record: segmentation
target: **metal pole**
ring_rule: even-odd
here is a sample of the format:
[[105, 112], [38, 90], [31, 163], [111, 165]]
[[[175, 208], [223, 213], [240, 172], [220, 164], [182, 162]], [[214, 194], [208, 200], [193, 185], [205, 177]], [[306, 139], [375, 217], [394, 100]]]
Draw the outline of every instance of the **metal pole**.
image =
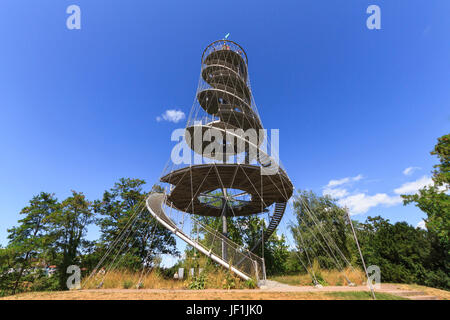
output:
[[[224, 238], [222, 241], [222, 257], [224, 261], [227, 261], [227, 244]], [[222, 218], [223, 230], [223, 234], [226, 238], [227, 236], [227, 220], [226, 215], [223, 215]]]
[[[222, 203], [223, 207], [222, 214], [222, 233], [226, 238], [228, 237], [227, 224], [228, 207], [227, 202], [227, 193], [225, 188], [223, 188], [223, 196]], [[223, 239], [222, 242], [222, 258], [223, 260], [228, 262], [227, 251], [227, 244], [225, 239]]]
[[365, 263], [360, 247], [356, 234], [349, 212], [347, 210], [347, 214], [355, 240], [363, 265], [367, 279], [367, 284], [368, 282], [372, 295], [373, 299], [376, 300], [376, 298], [372, 284], [370, 280], [369, 281], [369, 277]]
[[265, 267], [264, 250], [264, 220], [262, 220], [262, 226], [261, 230], [262, 234], [262, 261], [263, 263], [262, 268], [264, 284], [265, 284], [266, 278], [266, 271]]
[[261, 230], [262, 236], [261, 234], [262, 240], [262, 259], [264, 259], [264, 227], [263, 222], [261, 226]]

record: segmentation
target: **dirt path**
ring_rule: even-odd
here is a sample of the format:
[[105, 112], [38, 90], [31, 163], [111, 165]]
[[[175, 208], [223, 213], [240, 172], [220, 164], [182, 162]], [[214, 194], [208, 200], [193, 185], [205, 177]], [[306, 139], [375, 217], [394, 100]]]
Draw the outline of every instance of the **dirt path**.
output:
[[[274, 281], [269, 281], [263, 289], [224, 290], [216, 289], [198, 290], [200, 291], [191, 290], [143, 289], [139, 290], [133, 289], [101, 289], [81, 290], [57, 292], [42, 292], [26, 293], [2, 298], [9, 300], [120, 300], [323, 300], [352, 299], [352, 297], [339, 296], [339, 293], [366, 292], [370, 290], [365, 286], [358, 286], [354, 287], [342, 286], [329, 286], [321, 288], [316, 288], [309, 286], [293, 286], [279, 283]], [[390, 284], [383, 284], [380, 289], [375, 290], [378, 293], [385, 293], [416, 300], [435, 299], [450, 299], [450, 292], [426, 287], [412, 285]]]
[[199, 291], [183, 290], [170, 290], [148, 289], [143, 290], [109, 289], [101, 290], [86, 290], [59, 292], [29, 293], [21, 294], [4, 298], [8, 300], [331, 300], [336, 298], [313, 292], [264, 292], [260, 290], [203, 290]]
[[[380, 288], [374, 290], [378, 293], [386, 293], [413, 300], [439, 300], [443, 299], [448, 300], [450, 299], [450, 292], [442, 290], [415, 285], [393, 284], [386, 283], [388, 284], [382, 284]], [[276, 281], [268, 280], [262, 290], [276, 292], [313, 292], [317, 293], [330, 292], [359, 292], [363, 291], [368, 292], [371, 290], [366, 286], [328, 286], [320, 288], [313, 288], [309, 286], [294, 286], [280, 283]]]

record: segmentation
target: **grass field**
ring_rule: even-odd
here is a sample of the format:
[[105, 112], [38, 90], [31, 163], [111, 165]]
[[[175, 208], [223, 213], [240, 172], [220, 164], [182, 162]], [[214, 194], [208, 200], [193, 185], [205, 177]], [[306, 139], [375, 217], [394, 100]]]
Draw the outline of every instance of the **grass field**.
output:
[[[135, 289], [137, 284], [140, 283], [139, 288], [142, 289], [188, 289], [190, 284], [192, 284], [193, 279], [189, 276], [182, 281], [172, 279], [168, 279], [156, 272], [152, 272], [146, 275], [140, 273], [112, 271], [108, 273], [107, 277], [97, 276], [88, 279], [84, 279], [83, 284], [83, 288], [88, 289], [94, 289], [98, 288], [100, 283], [102, 283], [101, 289]], [[204, 281], [203, 282], [204, 288], [213, 289], [241, 289], [248, 288], [245, 281], [228, 271], [222, 268], [219, 268], [213, 272], [205, 273]]]
[[[107, 277], [99, 275], [89, 279], [89, 281], [84, 281], [83, 288], [90, 289], [96, 289], [102, 283], [101, 289], [125, 289], [136, 288], [136, 284], [140, 283], [140, 289], [187, 289], [192, 280], [189, 276], [183, 281], [168, 279], [156, 272], [152, 272], [147, 275], [141, 276], [141, 274], [124, 271], [113, 271], [108, 273]], [[356, 269], [347, 268], [342, 272], [335, 270], [322, 270], [318, 267], [314, 271], [317, 278], [323, 286], [347, 286], [347, 281], [343, 274], [353, 283], [357, 285], [362, 285], [365, 278], [363, 271]], [[222, 268], [218, 268], [205, 274], [204, 288], [209, 289], [244, 289], [248, 287], [244, 281], [232, 273]], [[313, 286], [311, 278], [308, 274], [297, 274], [293, 275], [277, 276], [269, 278], [285, 284], [296, 286]]]
[[[358, 285], [362, 285], [364, 281], [365, 277], [364, 272], [358, 269], [347, 268], [342, 272], [335, 270], [322, 270], [318, 268], [315, 271], [315, 275], [316, 277], [322, 285], [339, 286], [343, 286], [348, 284], [343, 274], [353, 283]], [[296, 274], [294, 275], [287, 275], [271, 277], [271, 280], [273, 280], [290, 285], [297, 286], [305, 286], [312, 285], [311, 278], [308, 274]]]
[[[372, 300], [372, 297], [370, 292], [364, 291], [357, 291], [353, 292], [331, 292], [325, 293], [326, 295], [337, 298], [337, 300]], [[375, 295], [377, 300], [409, 300], [406, 298], [387, 293], [376, 292]]]

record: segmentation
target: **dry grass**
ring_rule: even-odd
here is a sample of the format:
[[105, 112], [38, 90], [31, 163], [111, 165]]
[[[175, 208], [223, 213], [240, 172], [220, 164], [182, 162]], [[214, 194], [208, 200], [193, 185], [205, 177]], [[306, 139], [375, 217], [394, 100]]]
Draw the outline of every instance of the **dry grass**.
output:
[[219, 268], [213, 272], [208, 272], [206, 275], [206, 289], [210, 289], [214, 288], [221, 289], [242, 289], [246, 288], [245, 281], [238, 277], [233, 273], [223, 268]]
[[[242, 289], [247, 288], [247, 283], [230, 271], [223, 268], [219, 268], [208, 265], [206, 260], [200, 260], [200, 265], [204, 270], [205, 278], [204, 289]], [[365, 279], [364, 272], [358, 269], [346, 268], [343, 273], [336, 270], [322, 270], [316, 262], [315, 262], [311, 271], [323, 286], [346, 286], [347, 282], [344, 275], [352, 282], [358, 285], [362, 285]], [[192, 282], [192, 278], [189, 276], [184, 280], [167, 279], [158, 272], [154, 271], [142, 278], [141, 282], [140, 289], [187, 289]], [[136, 289], [141, 275], [140, 271], [135, 273], [128, 271], [110, 271], [103, 281], [102, 289]], [[272, 277], [271, 279], [286, 284], [297, 286], [313, 286], [309, 273], [304, 274], [288, 275]], [[97, 289], [102, 280], [103, 275], [97, 275], [87, 283], [83, 285], [83, 289]], [[184, 270], [189, 270], [190, 265], [186, 265]]]
[[[113, 271], [108, 273], [103, 282], [102, 289], [136, 289], [142, 274], [138, 272], [135, 273], [127, 271]], [[183, 281], [174, 280], [165, 278], [157, 272], [152, 272], [142, 278], [140, 289], [180, 289], [184, 288], [188, 285]], [[94, 289], [98, 287], [102, 280], [103, 276], [101, 275], [97, 275], [87, 282], [82, 284], [84, 289]]]
[[[240, 289], [247, 288], [246, 282], [232, 273], [222, 268], [218, 268], [213, 271], [205, 272], [205, 289]], [[186, 289], [192, 281], [192, 278], [189, 276], [184, 280], [167, 279], [157, 272], [152, 272], [142, 278], [139, 289]], [[141, 273], [137, 272], [135, 273], [127, 271], [110, 271], [103, 281], [102, 289], [137, 289]], [[83, 282], [83, 289], [96, 289], [102, 281], [103, 275], [97, 275], [84, 284]]]
[[[322, 270], [316, 267], [314, 273], [316, 277], [322, 285], [337, 286], [343, 286], [348, 284], [344, 276], [344, 273], [350, 281], [355, 284], [360, 285], [364, 284], [365, 277], [364, 272], [358, 269], [347, 268], [342, 272], [335, 270]], [[279, 282], [291, 285], [300, 286], [311, 286], [313, 285], [310, 274], [305, 273], [305, 274], [288, 275], [272, 277], [271, 279]]]

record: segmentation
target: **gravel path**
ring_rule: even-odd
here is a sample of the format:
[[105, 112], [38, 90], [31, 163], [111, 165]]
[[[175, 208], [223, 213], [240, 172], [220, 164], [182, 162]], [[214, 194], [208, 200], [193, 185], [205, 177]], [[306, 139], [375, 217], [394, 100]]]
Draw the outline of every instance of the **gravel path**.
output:
[[[364, 291], [371, 291], [367, 286], [329, 286], [323, 287], [301, 286], [294, 286], [267, 279], [265, 283], [261, 283], [260, 288], [261, 291], [276, 292], [341, 292]], [[375, 289], [375, 292], [386, 293], [395, 295], [413, 300], [438, 300], [439, 298], [431, 294], [428, 294], [420, 290], [416, 290], [406, 289], [400, 285], [392, 284], [382, 284], [380, 288]]]

